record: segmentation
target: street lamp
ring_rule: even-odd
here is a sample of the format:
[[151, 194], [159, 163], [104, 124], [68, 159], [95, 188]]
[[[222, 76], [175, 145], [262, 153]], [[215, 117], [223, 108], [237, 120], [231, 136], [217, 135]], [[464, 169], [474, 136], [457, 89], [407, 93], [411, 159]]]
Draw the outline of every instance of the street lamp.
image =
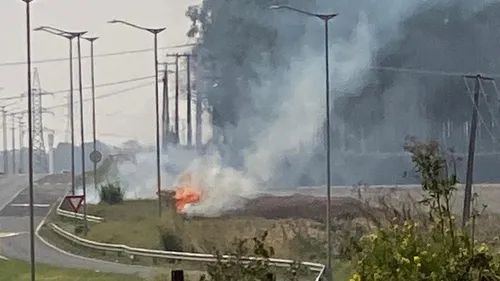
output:
[[[36, 30], [43, 30], [53, 34], [55, 33], [61, 36], [66, 37], [71, 37], [77, 39], [78, 65], [79, 87], [80, 109], [81, 150], [82, 174], [82, 183], [84, 210], [84, 229], [86, 234], [88, 229], [86, 208], [87, 204], [86, 199], [86, 186], [85, 163], [85, 157], [84, 134], [84, 118], [83, 105], [84, 101], [83, 96], [82, 73], [81, 41], [82, 36], [87, 33], [87, 31], [73, 32], [67, 31], [60, 29], [46, 26], [42, 26]], [[75, 186], [73, 181], [73, 191]], [[72, 174], [74, 177], [74, 168]], [[73, 102], [70, 106], [73, 107]], [[74, 145], [72, 149], [74, 150]]]
[[35, 281], [36, 277], [35, 256], [35, 236], [34, 213], [34, 195], [33, 160], [33, 138], [32, 133], [33, 129], [32, 106], [32, 96], [31, 57], [31, 17], [30, 4], [33, 0], [23, 0], [26, 4], [26, 26], [27, 68], [27, 100], [28, 122], [28, 156], [29, 166], [28, 170], [29, 186], [29, 206], [30, 250], [31, 281]]
[[332, 272], [331, 265], [332, 261], [331, 224], [331, 181], [330, 176], [331, 172], [330, 129], [330, 116], [329, 71], [329, 51], [328, 28], [329, 19], [330, 20], [338, 15], [337, 13], [333, 14], [316, 14], [305, 11], [286, 5], [275, 5], [268, 7], [271, 9], [285, 9], [297, 12], [309, 16], [318, 18], [324, 21], [325, 52], [325, 84], [326, 106], [326, 137], [327, 161], [326, 165], [327, 181], [327, 200], [326, 217], [327, 239], [327, 257], [326, 274], [327, 280], [332, 280]]
[[[90, 42], [91, 64], [91, 81], [92, 103], [92, 117], [93, 139], [93, 151], [97, 151], [96, 142], [96, 120], [95, 97], [95, 88], [94, 61], [94, 41], [95, 41], [100, 37], [81, 37], [89, 42]], [[93, 171], [94, 187], [97, 188], [97, 161], [93, 161]]]
[[86, 33], [72, 34], [62, 33], [50, 27], [46, 26], [41, 26], [33, 30], [38, 31], [44, 31], [48, 33], [68, 39], [69, 45], [69, 80], [70, 88], [69, 101], [70, 105], [69, 110], [70, 125], [71, 137], [71, 186], [72, 194], [75, 195], [75, 151], [74, 128], [74, 103], [73, 70], [73, 39], [77, 37], [77, 36], [81, 36]]
[[157, 180], [158, 207], [158, 211], [160, 218], [162, 213], [161, 204], [161, 179], [160, 156], [161, 145], [160, 142], [160, 126], [159, 121], [160, 117], [159, 108], [159, 97], [158, 58], [158, 44], [157, 40], [158, 34], [165, 30], [167, 28], [147, 28], [143, 27], [121, 20], [112, 20], [107, 23], [116, 24], [122, 24], [131, 27], [149, 32], [154, 35], [154, 58], [155, 80], [155, 93], [156, 115], [156, 140]]

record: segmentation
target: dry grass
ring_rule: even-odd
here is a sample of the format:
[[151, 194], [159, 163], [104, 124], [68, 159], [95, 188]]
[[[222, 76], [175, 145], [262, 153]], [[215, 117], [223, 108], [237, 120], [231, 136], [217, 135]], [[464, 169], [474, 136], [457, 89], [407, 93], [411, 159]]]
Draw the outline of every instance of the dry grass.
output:
[[[93, 225], [87, 235], [87, 239], [111, 243], [121, 243], [138, 247], [158, 249], [179, 250], [199, 252], [212, 252], [216, 249], [225, 250], [233, 248], [234, 238], [252, 238], [267, 230], [269, 232], [268, 241], [275, 249], [277, 257], [296, 257], [311, 258], [311, 254], [322, 249], [324, 237], [324, 228], [321, 223], [312, 220], [302, 219], [297, 220], [287, 219], [275, 220], [249, 216], [213, 218], [186, 218], [176, 213], [170, 209], [164, 212], [161, 220], [156, 219], [157, 207], [156, 201], [141, 200], [125, 201], [124, 204], [114, 205], [101, 204], [89, 206], [88, 210], [90, 214], [106, 218], [105, 222]], [[301, 253], [306, 249], [296, 250], [300, 240], [311, 240], [308, 245], [315, 244], [319, 246], [307, 249], [307, 253]], [[170, 241], [174, 238], [166, 239], [165, 244], [162, 240], [161, 233], [169, 233], [178, 238], [178, 241]]]
[[[294, 258], [298, 260], [324, 261], [326, 253], [326, 242], [325, 227], [322, 221], [324, 207], [318, 209], [322, 214], [317, 216], [311, 214], [310, 218], [295, 217], [286, 219], [280, 218], [263, 218], [249, 213], [213, 218], [187, 218], [179, 215], [171, 208], [164, 211], [161, 222], [157, 217], [157, 200], [135, 200], [116, 205], [101, 204], [88, 206], [89, 214], [105, 217], [106, 222], [92, 225], [87, 237], [88, 239], [110, 243], [119, 243], [143, 248], [162, 249], [196, 252], [211, 252], [215, 249], [224, 250], [233, 248], [234, 238], [248, 238], [253, 237], [267, 230], [269, 234], [267, 242], [274, 247], [278, 258]], [[419, 189], [385, 188], [375, 189], [363, 187], [355, 187], [335, 192], [334, 208], [341, 209], [344, 205], [339, 198], [342, 193], [351, 208], [350, 215], [338, 210], [334, 211], [333, 236], [334, 253], [338, 259], [348, 259], [355, 251], [355, 246], [360, 237], [367, 232], [381, 225], [394, 223], [394, 217], [399, 221], [407, 219], [416, 219], [424, 222], [428, 221], [425, 210], [418, 202], [422, 197]], [[477, 220], [477, 239], [482, 240], [492, 240], [500, 231], [500, 204], [494, 199], [499, 198], [500, 190], [490, 187], [476, 188], [480, 196], [476, 204], [478, 209], [484, 204], [489, 206]], [[461, 210], [463, 191], [458, 190], [453, 209], [459, 218], [461, 215]], [[166, 239], [162, 240], [161, 234], [168, 234]], [[355, 200], [359, 204], [350, 204]], [[345, 268], [345, 263], [340, 264]]]

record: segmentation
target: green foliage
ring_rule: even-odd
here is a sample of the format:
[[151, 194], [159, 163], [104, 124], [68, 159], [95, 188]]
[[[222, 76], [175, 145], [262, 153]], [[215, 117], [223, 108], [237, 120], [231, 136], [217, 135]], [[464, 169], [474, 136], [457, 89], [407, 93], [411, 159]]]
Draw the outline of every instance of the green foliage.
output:
[[[219, 251], [216, 251], [217, 262], [207, 266], [208, 280], [221, 281], [269, 281], [271, 277], [279, 272], [275, 267], [270, 264], [270, 260], [274, 255], [274, 248], [266, 246], [265, 240], [267, 236], [267, 231], [260, 237], [255, 237], [251, 239], [237, 239], [234, 243], [234, 251], [229, 253], [224, 254]], [[307, 268], [303, 266], [299, 263], [295, 261], [284, 273], [286, 280], [295, 281], [300, 277], [307, 273]], [[207, 280], [206, 276], [202, 276], [201, 281]], [[255, 257], [254, 259], [245, 258], [250, 256]]]
[[100, 186], [100, 193], [101, 201], [110, 204], [118, 204], [123, 202], [124, 192], [119, 182], [115, 182], [113, 183], [109, 182]]
[[406, 220], [403, 224], [395, 221], [390, 226], [382, 227], [363, 237], [361, 241], [361, 250], [359, 254], [357, 266], [351, 280], [355, 281], [390, 280], [445, 280], [449, 281], [488, 280], [500, 280], [500, 261], [499, 256], [489, 251], [487, 244], [476, 245], [470, 234], [457, 228], [455, 218], [450, 209], [450, 201], [455, 191], [457, 180], [454, 169], [455, 165], [455, 159], [451, 152], [444, 152], [436, 142], [422, 143], [410, 139], [405, 146], [405, 150], [411, 153], [415, 167], [420, 176], [425, 197], [420, 203], [427, 207], [428, 213], [427, 222]]

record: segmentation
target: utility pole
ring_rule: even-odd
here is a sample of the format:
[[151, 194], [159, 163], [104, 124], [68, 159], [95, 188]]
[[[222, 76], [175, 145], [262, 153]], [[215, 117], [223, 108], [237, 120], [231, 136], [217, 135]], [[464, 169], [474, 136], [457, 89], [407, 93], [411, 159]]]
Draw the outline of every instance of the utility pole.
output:
[[168, 73], [169, 75], [168, 67], [168, 63], [164, 63], [164, 67], [163, 88], [163, 95], [162, 128], [162, 145], [163, 151], [166, 151], [168, 145], [169, 133], [170, 123], [169, 100], [169, 96]]
[[191, 55], [189, 54], [185, 54], [186, 58], [187, 83], [187, 102], [186, 100], [187, 106], [187, 146], [190, 147], [192, 146], [192, 119], [191, 121], [192, 115], [191, 104], [192, 100], [191, 85], [191, 73], [190, 69]]
[[25, 172], [24, 155], [23, 149], [24, 129], [24, 125], [23, 118], [22, 116], [18, 116], [18, 124], [19, 142], [18, 140], [19, 146], [19, 174], [23, 174]]
[[473, 108], [471, 120], [470, 134], [468, 150], [467, 168], [466, 177], [464, 196], [463, 218], [462, 223], [462, 227], [465, 227], [470, 218], [471, 212], [472, 191], [473, 177], [474, 159], [477, 125], [478, 113], [479, 99], [480, 91], [482, 87], [482, 81], [487, 80], [492, 81], [493, 79], [488, 77], [484, 77], [479, 74], [474, 76], [467, 75], [463, 77], [469, 93], [470, 95], [470, 89], [468, 85], [468, 79], [475, 79], [475, 88], [473, 98]]
[[179, 124], [179, 100], [180, 96], [179, 89], [179, 57], [186, 57], [187, 85], [186, 83], [187, 89], [186, 107], [187, 113], [187, 139], [186, 137], [188, 147], [192, 146], [192, 113], [191, 104], [192, 100], [191, 81], [191, 58], [195, 55], [186, 53], [183, 54], [178, 53], [174, 54], [167, 54], [167, 57], [175, 57], [175, 77], [176, 81], [175, 92], [175, 127], [177, 143], [179, 143], [180, 139]]
[[4, 174], [8, 174], [8, 164], [9, 160], [8, 153], [7, 144], [8, 140], [7, 133], [7, 111], [5, 110], [5, 106], [3, 106], [1, 107], [2, 117], [3, 137], [3, 148]]
[[175, 87], [175, 124], [174, 124], [176, 136], [175, 134], [175, 142], [178, 146], [180, 140], [179, 125], [179, 93], [179, 56], [177, 53], [175, 56], [175, 82], [176, 80]]
[[11, 117], [12, 126], [11, 128], [12, 146], [12, 174], [16, 174], [16, 154], [15, 149], [16, 151], [15, 136], [15, 114], [12, 114]]

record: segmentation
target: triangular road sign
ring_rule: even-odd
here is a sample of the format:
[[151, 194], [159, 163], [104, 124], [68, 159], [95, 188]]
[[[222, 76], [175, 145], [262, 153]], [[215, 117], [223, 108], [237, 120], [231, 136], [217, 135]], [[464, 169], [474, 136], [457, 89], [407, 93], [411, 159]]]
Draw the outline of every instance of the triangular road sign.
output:
[[69, 196], [66, 196], [66, 199], [72, 208], [74, 212], [78, 212], [79, 209], [82, 204], [84, 197], [83, 195], [73, 195]]

